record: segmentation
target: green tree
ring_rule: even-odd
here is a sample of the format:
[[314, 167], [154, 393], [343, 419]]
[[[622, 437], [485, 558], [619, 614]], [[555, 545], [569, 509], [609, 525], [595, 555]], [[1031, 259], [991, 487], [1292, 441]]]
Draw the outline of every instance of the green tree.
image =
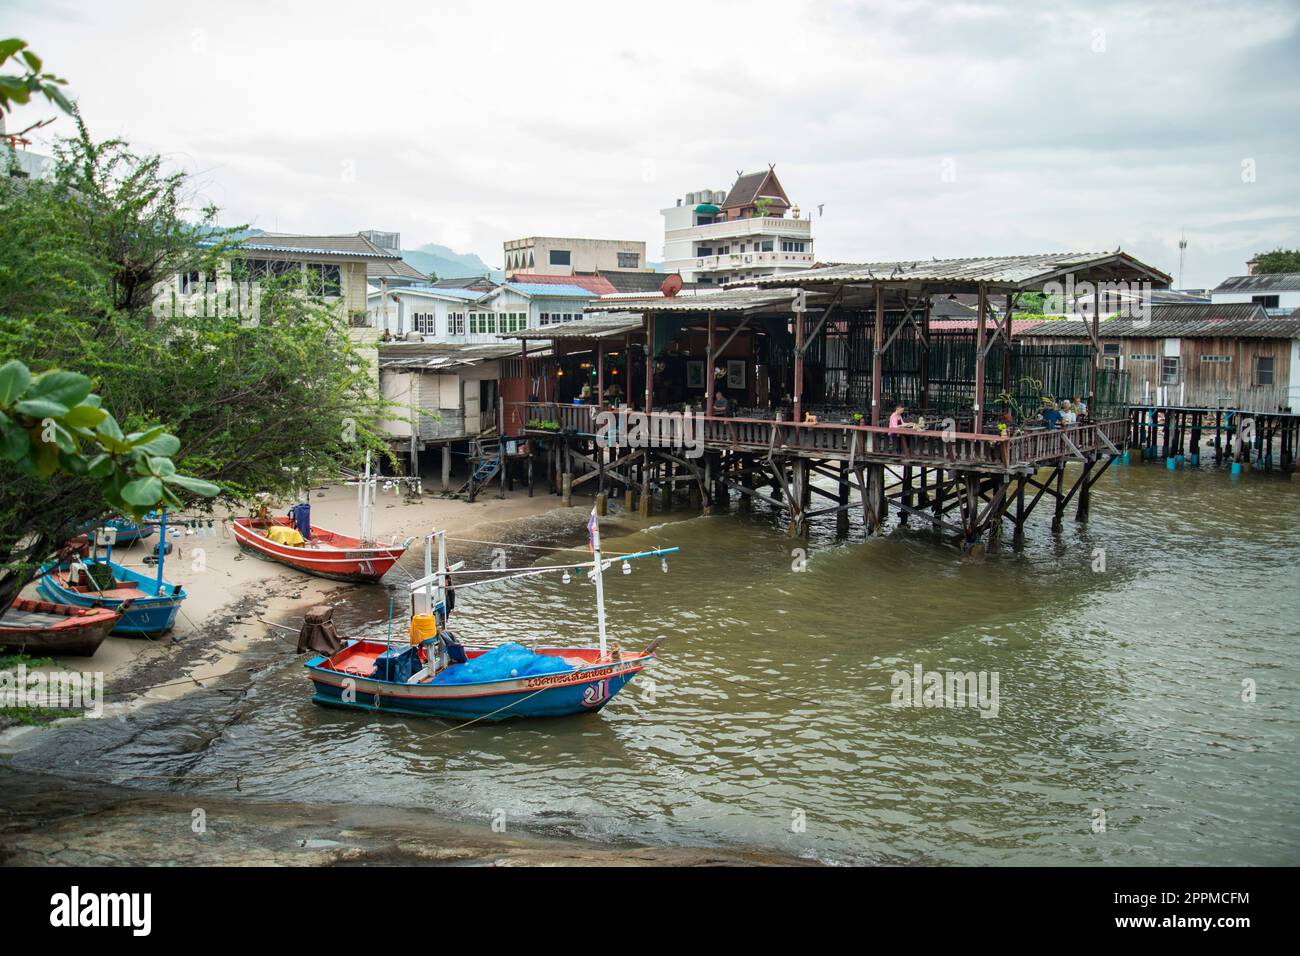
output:
[[1256, 261], [1254, 274], [1300, 273], [1300, 250], [1284, 250], [1280, 248], [1270, 252], [1260, 253], [1255, 257]]
[[[340, 465], [359, 463], [368, 447], [383, 453], [387, 446], [373, 428], [385, 407], [377, 396], [370, 357], [349, 338], [346, 315], [302, 288], [302, 273], [262, 280], [258, 320], [200, 302], [178, 303], [170, 294], [178, 271], [208, 277], [232, 258], [231, 232], [215, 228], [215, 211], [186, 205], [193, 186], [183, 174], [168, 171], [158, 156], [138, 155], [120, 141], [94, 143], [78, 117], [78, 136], [57, 144], [52, 182], [0, 176], [0, 365], [14, 358], [33, 371], [72, 370], [88, 378], [103, 408], [112, 409], [124, 437], [147, 435], [161, 421], [180, 444], [172, 453], [177, 472], [221, 485], [220, 499], [233, 504], [261, 491], [282, 495], [317, 480], [337, 477]], [[127, 494], [106, 494], [96, 478], [65, 467], [43, 475], [12, 460], [0, 461], [0, 574], [20, 583], [75, 528], [112, 510], [135, 509]], [[152, 473], [134, 478], [158, 478], [168, 490], [167, 476]]]

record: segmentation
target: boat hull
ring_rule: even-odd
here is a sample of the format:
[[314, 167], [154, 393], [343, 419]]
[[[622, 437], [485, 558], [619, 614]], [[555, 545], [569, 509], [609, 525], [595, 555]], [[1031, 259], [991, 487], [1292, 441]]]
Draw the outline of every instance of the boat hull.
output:
[[[51, 602], [83, 608], [103, 608], [122, 612], [111, 632], [122, 636], [153, 637], [166, 633], [172, 629], [186, 594], [182, 588], [164, 583], [167, 595], [149, 595], [146, 591], [114, 596], [113, 591], [104, 592], [75, 590], [68, 580], [68, 568], [45, 566], [37, 588], [40, 594]], [[152, 588], [155, 582], [109, 561], [118, 577]]]
[[[91, 609], [19, 598], [0, 617], [0, 649], [37, 656], [47, 655], [89, 657], [94, 655], [118, 621], [121, 612], [107, 609]], [[41, 625], [41, 619], [48, 620], [48, 625]]]
[[[340, 581], [367, 583], [378, 582], [405, 553], [406, 545], [387, 548], [360, 547], [358, 540], [312, 525], [312, 540], [332, 543], [324, 547], [310, 548], [277, 544], [258, 532], [257, 528], [267, 526], [267, 522], [253, 522], [246, 518], [238, 518], [232, 523], [236, 539], [243, 550], [313, 575]], [[274, 518], [269, 524], [293, 526], [288, 518]]]
[[[597, 662], [573, 671], [472, 684], [410, 684], [374, 679], [329, 668], [327, 658], [317, 656], [305, 664], [314, 687], [313, 700], [320, 705], [386, 713], [464, 720], [497, 721], [520, 717], [556, 717], [598, 712], [655, 657], [652, 653], [611, 661]], [[586, 649], [546, 648], [540, 652], [558, 654], [587, 653]]]

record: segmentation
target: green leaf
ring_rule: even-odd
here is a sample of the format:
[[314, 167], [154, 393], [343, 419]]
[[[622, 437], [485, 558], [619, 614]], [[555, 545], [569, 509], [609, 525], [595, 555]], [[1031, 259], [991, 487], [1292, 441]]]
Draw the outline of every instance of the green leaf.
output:
[[71, 408], [64, 420], [68, 426], [76, 428], [93, 428], [102, 422], [108, 414], [103, 409], [87, 404], [82, 404]]
[[151, 457], [149, 460], [150, 469], [153, 474], [164, 479], [176, 475], [176, 469], [174, 464], [169, 457]]
[[180, 450], [181, 444], [180, 440], [171, 434], [162, 434], [145, 444], [135, 446], [141, 451], [152, 456], [172, 457]]
[[27, 42], [17, 38], [8, 38], [0, 41], [0, 63], [27, 47]]
[[161, 480], [156, 477], [150, 476], [131, 481], [121, 489], [121, 496], [128, 503], [137, 507], [148, 507], [157, 503], [162, 496], [163, 486]]
[[39, 419], [50, 418], [61, 418], [69, 412], [69, 408], [59, 402], [42, 399], [29, 399], [18, 402], [13, 409], [20, 414]]
[[30, 441], [26, 430], [16, 425], [10, 425], [4, 429], [3, 433], [0, 437], [0, 461], [17, 461], [28, 454], [30, 447]]
[[214, 483], [184, 475], [175, 474], [164, 479], [170, 484], [179, 486], [193, 493], [206, 497], [214, 497], [220, 493], [220, 487]]
[[70, 408], [79, 404], [90, 394], [92, 385], [88, 377], [79, 373], [60, 371], [50, 371], [39, 376], [33, 383], [27, 397], [31, 399], [43, 399], [58, 403]]
[[10, 406], [20, 398], [26, 391], [31, 381], [31, 375], [25, 364], [14, 358], [0, 367], [0, 406]]
[[115, 466], [112, 457], [107, 454], [99, 454], [88, 460], [88, 473], [93, 477], [101, 480], [106, 478], [113, 473]]
[[29, 69], [34, 73], [40, 73], [43, 64], [41, 58], [29, 50], [23, 50], [21, 54]]
[[131, 447], [142, 449], [150, 442], [165, 432], [163, 426], [155, 426], [144, 431], [131, 433], [126, 436], [125, 440]]

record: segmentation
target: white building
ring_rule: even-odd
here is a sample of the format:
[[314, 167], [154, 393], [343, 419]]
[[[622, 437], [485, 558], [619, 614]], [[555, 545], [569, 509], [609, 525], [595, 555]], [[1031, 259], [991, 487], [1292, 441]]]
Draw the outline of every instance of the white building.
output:
[[791, 202], [771, 166], [762, 172], [741, 174], [728, 192], [705, 190], [688, 193], [674, 205], [661, 211], [665, 221], [664, 272], [680, 272], [684, 280], [710, 286], [810, 268], [815, 262], [810, 223]]
[[1240, 303], [1254, 303], [1262, 306], [1270, 316], [1288, 316], [1300, 309], [1300, 273], [1278, 273], [1274, 274], [1255, 274], [1228, 278], [1210, 292], [1213, 304]]
[[423, 342], [457, 344], [501, 344], [498, 336], [582, 318], [584, 306], [598, 296], [580, 287], [561, 284], [507, 283], [489, 292], [467, 289], [414, 286], [389, 290], [386, 294], [373, 290], [367, 303], [370, 326], [394, 338], [406, 339], [417, 335]]

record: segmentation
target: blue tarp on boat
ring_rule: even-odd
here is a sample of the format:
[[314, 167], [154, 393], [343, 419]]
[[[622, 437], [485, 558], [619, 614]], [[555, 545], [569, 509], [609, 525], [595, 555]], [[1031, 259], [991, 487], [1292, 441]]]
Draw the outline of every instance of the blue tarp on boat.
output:
[[567, 672], [576, 669], [557, 657], [538, 654], [519, 644], [511, 642], [502, 645], [472, 659], [466, 663], [449, 666], [433, 680], [433, 684], [465, 684]]

